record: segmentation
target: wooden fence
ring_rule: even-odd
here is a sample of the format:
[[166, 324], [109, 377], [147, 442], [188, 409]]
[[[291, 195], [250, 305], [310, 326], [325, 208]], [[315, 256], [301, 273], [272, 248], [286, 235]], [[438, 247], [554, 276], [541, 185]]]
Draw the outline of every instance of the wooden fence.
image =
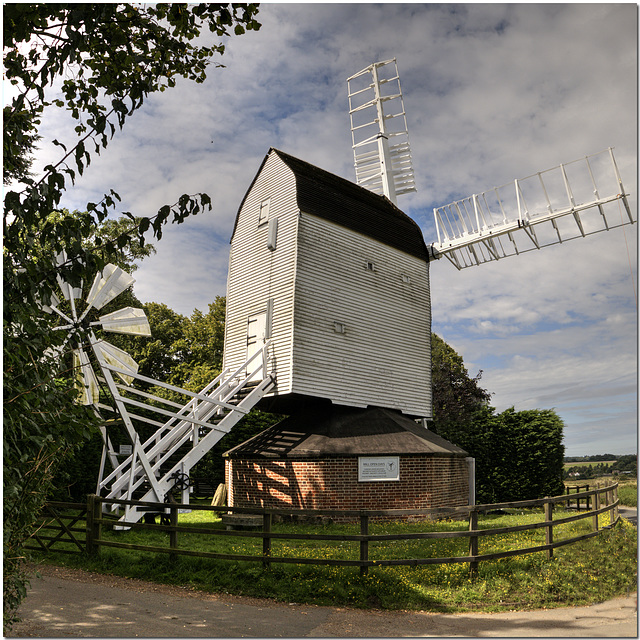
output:
[[[584, 485], [566, 486], [566, 495], [577, 494], [581, 494], [581, 492], [588, 492], [590, 488], [589, 484]], [[575, 501], [575, 507], [578, 511], [581, 509], [583, 498], [574, 496], [573, 499], [567, 502], [567, 506], [573, 506], [573, 502]], [[586, 510], [590, 510], [590, 494], [584, 499], [584, 507]]]
[[[552, 558], [554, 549], [596, 536], [602, 530], [600, 516], [610, 511], [607, 528], [618, 522], [618, 483], [574, 494], [532, 500], [497, 504], [421, 510], [370, 510], [364, 511], [286, 510], [212, 506], [174, 503], [168, 504], [121, 500], [107, 500], [95, 495], [88, 496], [88, 504], [48, 503], [45, 521], [33, 538], [37, 544], [27, 547], [42, 551], [58, 551], [53, 546], [61, 541], [71, 542], [73, 547], [69, 552], [98, 554], [101, 547], [107, 547], [167, 554], [173, 559], [179, 556], [193, 556], [210, 559], [260, 562], [267, 568], [273, 563], [356, 566], [364, 576], [370, 567], [456, 563], [468, 563], [471, 574], [476, 573], [480, 562], [544, 551]], [[440, 539], [447, 538], [468, 538], [468, 554], [450, 557], [380, 559], [370, 558], [370, 543], [386, 541]], [[355, 543], [359, 549], [359, 559], [304, 558], [271, 555], [273, 540], [338, 541]], [[315, 534], [271, 531], [274, 516], [292, 516], [320, 518], [345, 517], [360, 520], [359, 534]], [[179, 537], [191, 533], [219, 536], [262, 538], [262, 554], [249, 555], [209, 552], [180, 548]], [[369, 530], [370, 521], [381, 518], [408, 518], [468, 520], [467, 530], [449, 531], [431, 531], [395, 534], [372, 534]], [[231, 527], [223, 529], [178, 525], [178, 515], [181, 510], [244, 514], [260, 518], [261, 530], [237, 530]], [[496, 553], [480, 553], [481, 541], [490, 536], [509, 534], [534, 529], [545, 529], [545, 543]], [[542, 508], [543, 518], [540, 522], [500, 528], [478, 528], [478, 515], [497, 510]], [[102, 531], [105, 527], [116, 529], [142, 529], [169, 532], [169, 547], [163, 547], [129, 543], [105, 538]], [[127, 505], [137, 505], [169, 514], [169, 524], [121, 523], [114, 514], [104, 513], [106, 506], [114, 508]], [[592, 530], [585, 534], [554, 541], [554, 527], [585, 519], [592, 519]], [[589, 500], [593, 509], [554, 519], [554, 505], [577, 500]], [[84, 528], [75, 526], [84, 513], [86, 517]], [[43, 532], [54, 529], [58, 531], [56, 536], [46, 536]], [[83, 532], [83, 540], [73, 534]]]

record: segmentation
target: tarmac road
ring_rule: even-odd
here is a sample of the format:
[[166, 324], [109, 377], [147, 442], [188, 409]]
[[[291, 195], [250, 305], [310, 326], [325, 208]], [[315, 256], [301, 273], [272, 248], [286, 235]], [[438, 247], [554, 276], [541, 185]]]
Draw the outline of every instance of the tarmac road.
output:
[[422, 612], [395, 612], [277, 603], [272, 601], [210, 594], [140, 581], [45, 565], [39, 568], [42, 578], [33, 580], [31, 589], [20, 610], [23, 622], [18, 623], [8, 637], [205, 637], [216, 638], [257, 637], [264, 638], [343, 637], [607, 637], [638, 637], [636, 593], [593, 606], [530, 611], [517, 611], [495, 614], [438, 614]]

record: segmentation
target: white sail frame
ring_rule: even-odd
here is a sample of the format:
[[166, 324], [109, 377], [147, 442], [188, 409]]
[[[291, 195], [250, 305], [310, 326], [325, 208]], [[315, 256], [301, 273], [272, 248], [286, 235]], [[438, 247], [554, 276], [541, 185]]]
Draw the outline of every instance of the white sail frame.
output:
[[[613, 148], [532, 175], [482, 193], [473, 195], [443, 206], [434, 208], [434, 217], [438, 241], [429, 247], [434, 258], [445, 256], [458, 270], [612, 229], [635, 222], [613, 153]], [[624, 206], [624, 210], [607, 206], [616, 202]]]
[[357, 184], [381, 195], [385, 195], [396, 205], [398, 196], [416, 190], [404, 105], [396, 59], [375, 63], [348, 78], [348, 89], [349, 111], [351, 122], [352, 143]]

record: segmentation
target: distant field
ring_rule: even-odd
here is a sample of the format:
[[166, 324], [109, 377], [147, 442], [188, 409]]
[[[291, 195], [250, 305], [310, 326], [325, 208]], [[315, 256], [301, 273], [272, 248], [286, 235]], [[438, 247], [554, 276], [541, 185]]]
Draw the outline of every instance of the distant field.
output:
[[564, 468], [566, 469], [575, 466], [593, 466], [599, 464], [611, 465], [617, 461], [612, 459], [613, 460], [600, 461], [578, 462], [564, 462]]

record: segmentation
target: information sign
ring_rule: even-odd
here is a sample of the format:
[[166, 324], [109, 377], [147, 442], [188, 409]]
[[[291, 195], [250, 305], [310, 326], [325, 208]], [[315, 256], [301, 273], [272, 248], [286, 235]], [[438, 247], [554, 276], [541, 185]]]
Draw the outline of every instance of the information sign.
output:
[[399, 456], [386, 456], [384, 457], [358, 457], [358, 481], [399, 481]]

